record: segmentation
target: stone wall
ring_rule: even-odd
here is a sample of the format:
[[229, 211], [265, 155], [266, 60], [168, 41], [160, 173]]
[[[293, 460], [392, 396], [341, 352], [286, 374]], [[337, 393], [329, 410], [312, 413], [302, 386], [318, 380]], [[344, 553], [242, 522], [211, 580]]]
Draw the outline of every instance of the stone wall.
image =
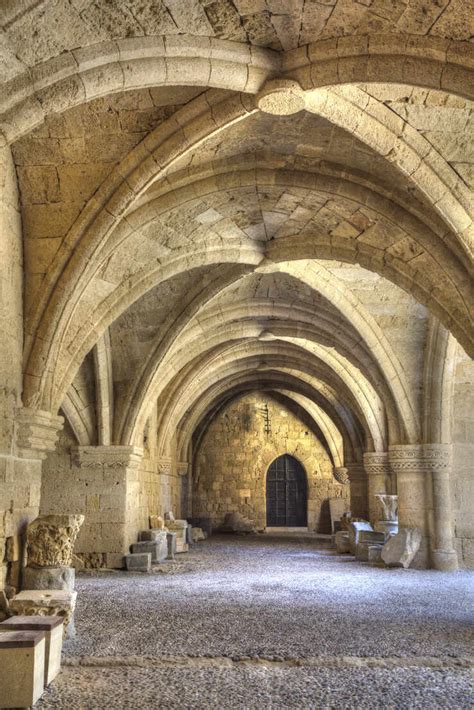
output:
[[454, 507], [455, 539], [460, 565], [474, 569], [474, 515], [473, 511], [474, 487], [474, 362], [464, 354], [459, 357], [456, 369], [453, 399], [453, 452], [452, 487]]
[[[215, 527], [221, 525], [227, 512], [238, 511], [254, 521], [258, 528], [264, 528], [266, 524], [266, 504], [265, 491], [267, 470], [274, 459], [286, 453], [298, 459], [305, 469], [308, 481], [308, 528], [323, 533], [330, 533], [329, 497], [344, 497], [349, 499], [349, 487], [339, 484], [332, 475], [332, 463], [323, 445], [307, 425], [282, 405], [262, 393], [245, 395], [228, 405], [211, 423], [196, 453], [193, 471], [193, 517], [210, 517]], [[265, 432], [263, 419], [258, 410], [268, 402], [271, 432], [268, 436]]]
[[122, 555], [128, 551], [128, 546], [137, 539], [138, 531], [148, 527], [148, 515], [161, 513], [172, 508], [179, 515], [180, 479], [176, 474], [160, 473], [154, 445], [146, 446], [143, 457], [138, 465], [120, 466], [113, 460], [107, 459], [122, 447], [90, 447], [91, 454], [94, 458], [94, 465], [80, 465], [76, 453], [77, 443], [67, 422], [55, 451], [49, 454], [43, 465], [43, 472], [41, 484], [41, 514], [62, 513], [81, 513], [86, 516], [75, 546], [75, 552], [90, 566], [122, 567]]

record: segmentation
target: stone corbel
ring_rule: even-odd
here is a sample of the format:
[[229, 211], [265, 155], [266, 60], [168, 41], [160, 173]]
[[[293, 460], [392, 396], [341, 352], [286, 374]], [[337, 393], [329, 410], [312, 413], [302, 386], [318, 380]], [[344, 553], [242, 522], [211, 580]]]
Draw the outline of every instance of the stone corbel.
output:
[[77, 446], [72, 449], [72, 459], [75, 464], [82, 468], [109, 468], [116, 469], [121, 468], [125, 469], [138, 468], [142, 459], [143, 453], [143, 448], [132, 446]]
[[177, 472], [179, 476], [184, 476], [188, 474], [188, 466], [189, 466], [187, 461], [179, 461], [177, 465]]
[[170, 476], [172, 473], [172, 463], [171, 458], [163, 457], [158, 462], [157, 469], [159, 474], [164, 475]]
[[30, 408], [19, 408], [17, 415], [17, 424], [16, 439], [17, 453], [20, 458], [39, 460], [45, 459], [48, 453], [55, 449], [59, 433], [64, 425], [64, 418], [58, 415], [55, 415], [48, 411], [38, 410]]

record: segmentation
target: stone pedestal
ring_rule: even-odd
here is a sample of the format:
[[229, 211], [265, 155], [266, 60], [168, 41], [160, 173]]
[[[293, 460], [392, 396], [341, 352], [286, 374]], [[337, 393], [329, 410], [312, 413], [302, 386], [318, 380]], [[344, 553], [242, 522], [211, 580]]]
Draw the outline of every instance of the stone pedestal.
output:
[[45, 651], [45, 633], [41, 631], [6, 631], [0, 634], [0, 708], [31, 708], [42, 695], [44, 687]]
[[44, 632], [45, 638], [44, 686], [49, 685], [59, 672], [61, 663], [61, 655], [63, 639], [63, 618], [55, 616], [14, 616], [0, 624], [0, 632], [23, 631], [35, 631]]
[[74, 567], [36, 567], [28, 566], [23, 569], [22, 583], [23, 588], [29, 590], [44, 589], [74, 591], [75, 583], [75, 571]]

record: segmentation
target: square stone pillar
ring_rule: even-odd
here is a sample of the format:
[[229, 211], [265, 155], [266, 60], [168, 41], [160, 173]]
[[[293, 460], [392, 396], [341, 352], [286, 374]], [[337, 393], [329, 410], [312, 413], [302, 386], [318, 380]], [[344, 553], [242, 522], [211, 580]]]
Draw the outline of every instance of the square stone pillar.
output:
[[72, 453], [75, 466], [91, 471], [88, 483], [89, 494], [96, 501], [95, 512], [87, 514], [83, 528], [76, 544], [76, 552], [86, 556], [98, 555], [106, 566], [119, 568], [123, 567], [123, 556], [128, 553], [130, 544], [137, 541], [137, 535], [143, 524], [140, 514], [140, 492], [139, 469], [143, 453], [141, 448], [130, 446], [77, 446]]
[[39, 513], [41, 489], [41, 474], [42, 460], [46, 458], [48, 452], [54, 450], [59, 432], [63, 425], [63, 418], [45, 411], [23, 408], [18, 408], [15, 415], [15, 434], [8, 453], [0, 453], [0, 590], [8, 585], [18, 589], [23, 561], [23, 537], [27, 524], [37, 517]]
[[367, 476], [368, 508], [370, 521], [374, 526], [382, 517], [383, 513], [381, 503], [375, 496], [380, 493], [382, 494], [391, 493], [391, 471], [388, 452], [368, 452], [363, 455], [364, 466]]

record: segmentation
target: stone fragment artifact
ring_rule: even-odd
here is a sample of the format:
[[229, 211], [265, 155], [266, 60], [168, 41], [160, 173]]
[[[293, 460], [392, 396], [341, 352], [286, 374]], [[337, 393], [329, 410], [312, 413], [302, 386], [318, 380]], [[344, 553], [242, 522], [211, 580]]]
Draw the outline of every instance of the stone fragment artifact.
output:
[[33, 522], [28, 525], [26, 537], [26, 546], [28, 565], [40, 567], [68, 567], [72, 565], [73, 550], [76, 539], [84, 520], [84, 515], [49, 515], [36, 518]]
[[422, 536], [420, 530], [416, 528], [402, 528], [396, 535], [390, 538], [383, 548], [381, 553], [382, 559], [387, 566], [408, 568], [413, 560], [420, 547]]

